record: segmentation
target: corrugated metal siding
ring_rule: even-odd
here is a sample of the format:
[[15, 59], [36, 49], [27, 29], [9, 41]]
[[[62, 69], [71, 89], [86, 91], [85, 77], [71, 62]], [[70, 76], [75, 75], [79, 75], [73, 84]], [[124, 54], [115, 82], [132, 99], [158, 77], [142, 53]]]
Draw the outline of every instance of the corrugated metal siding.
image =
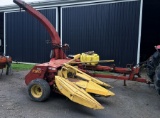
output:
[[3, 42], [4, 44], [3, 38], [4, 40], [3, 36], [4, 38], [3, 34], [4, 34], [3, 30], [4, 26], [3, 28], [4, 24], [3, 26], [4, 22], [4, 19], [3, 18], [4, 14], [2, 13], [0, 13], [0, 39], [1, 43], [0, 48], [0, 55], [2, 55], [4, 51], [4, 47]]
[[2, 40], [3, 36], [3, 25], [4, 21], [3, 20], [3, 15], [4, 17], [3, 13], [0, 13], [0, 37]]
[[87, 6], [74, 7], [62, 8], [62, 34], [63, 40], [62, 38], [63, 43], [67, 43], [69, 44], [71, 48], [69, 52], [67, 53], [71, 54], [74, 54], [91, 50], [93, 50], [100, 55], [101, 59], [114, 59], [117, 66], [124, 66], [129, 63], [131, 63], [135, 64], [137, 59], [138, 37], [139, 25], [140, 1], [134, 1], [130, 2], [124, 2], [108, 4], [103, 4]]
[[[51, 48], [51, 44], [46, 44], [46, 40], [50, 40], [50, 37], [46, 29], [45, 28], [39, 21], [29, 14], [25, 12], [15, 12], [11, 13], [7, 13], [6, 16], [6, 39], [7, 49], [6, 51], [7, 55], [11, 55], [14, 61], [24, 62], [41, 63], [47, 61], [49, 61], [49, 56]], [[55, 27], [56, 25], [56, 9], [48, 9], [44, 10], [40, 10], [40, 12], [46, 16], [51, 22]]]

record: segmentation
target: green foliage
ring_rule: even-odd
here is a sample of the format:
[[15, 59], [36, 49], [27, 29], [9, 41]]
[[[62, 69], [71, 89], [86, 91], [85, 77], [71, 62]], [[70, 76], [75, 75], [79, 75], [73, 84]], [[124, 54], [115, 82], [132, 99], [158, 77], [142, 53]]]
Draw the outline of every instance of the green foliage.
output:
[[12, 66], [12, 70], [19, 71], [25, 70], [29, 70], [33, 68], [34, 64], [25, 64], [13, 63]]

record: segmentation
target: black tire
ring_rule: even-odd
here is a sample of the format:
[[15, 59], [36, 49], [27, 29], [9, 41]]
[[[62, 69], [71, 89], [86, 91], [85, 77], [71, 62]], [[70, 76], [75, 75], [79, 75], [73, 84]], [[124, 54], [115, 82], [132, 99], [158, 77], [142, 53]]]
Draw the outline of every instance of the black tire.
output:
[[154, 79], [154, 83], [155, 87], [158, 92], [159, 96], [160, 94], [160, 63], [159, 66], [157, 66], [155, 73]]
[[44, 101], [49, 98], [50, 94], [50, 86], [49, 85], [45, 80], [41, 79], [34, 79], [36, 80], [32, 80], [29, 84], [27, 90], [29, 96], [31, 100], [39, 102]]
[[154, 77], [156, 69], [160, 62], [160, 55], [159, 51], [156, 51], [149, 59], [148, 61], [147, 59], [147, 65], [146, 66], [147, 70], [147, 74], [150, 78], [153, 83], [154, 81]]
[[6, 74], [7, 75], [11, 74], [12, 72], [12, 70], [11, 63], [7, 63]]

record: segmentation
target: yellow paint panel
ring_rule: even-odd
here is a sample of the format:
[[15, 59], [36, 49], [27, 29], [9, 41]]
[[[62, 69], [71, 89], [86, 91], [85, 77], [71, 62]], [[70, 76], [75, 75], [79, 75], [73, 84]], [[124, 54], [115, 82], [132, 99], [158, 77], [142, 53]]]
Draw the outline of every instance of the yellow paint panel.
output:
[[87, 75], [83, 74], [77, 72], [76, 75], [77, 76], [85, 80], [91, 81], [91, 78], [86, 76]]
[[108, 84], [101, 81], [90, 76], [84, 73], [82, 73], [82, 74], [77, 72], [76, 75], [77, 76], [85, 80], [92, 81], [107, 88], [111, 88], [112, 87]]
[[58, 76], [55, 76], [55, 81], [59, 91], [64, 95], [70, 99], [70, 100], [82, 105], [83, 105], [90, 108], [97, 109], [103, 109], [103, 106], [98, 102], [84, 90], [79, 88], [80, 87], [78, 87], [73, 83], [66, 79]]
[[91, 93], [92, 93], [103, 96], [112, 96], [116, 95], [112, 92], [108, 90], [103, 87], [102, 87], [99, 85], [91, 81], [77, 80], [79, 81], [75, 81], [71, 82], [74, 83], [78, 86], [86, 90], [86, 92]]
[[[75, 84], [81, 88], [86, 89], [88, 84], [88, 82], [87, 81], [79, 80], [77, 81], [71, 81], [71, 82]], [[70, 81], [70, 79], [68, 80]]]
[[89, 81], [86, 89], [87, 92], [92, 93], [99, 95], [106, 96], [113, 96], [116, 95], [112, 92], [106, 89], [95, 83], [91, 81]]
[[97, 64], [98, 64], [99, 59], [99, 55], [94, 53], [90, 55], [91, 54], [82, 53], [80, 57], [80, 61], [83, 62], [98, 61], [94, 63], [87, 63], [87, 65], [93, 65], [93, 66]]

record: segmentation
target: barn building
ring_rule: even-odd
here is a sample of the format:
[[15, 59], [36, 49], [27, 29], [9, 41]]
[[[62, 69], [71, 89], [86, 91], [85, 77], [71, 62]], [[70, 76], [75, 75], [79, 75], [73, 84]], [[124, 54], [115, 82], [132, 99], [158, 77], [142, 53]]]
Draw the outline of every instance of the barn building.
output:
[[[146, 41], [141, 39], [142, 31], [142, 12], [144, 4], [142, 0], [77, 0], [50, 0], [52, 1], [45, 2], [29, 3], [47, 17], [56, 29], [60, 36], [62, 44], [66, 43], [70, 45], [70, 49], [66, 54], [75, 54], [79, 53], [93, 50], [100, 55], [100, 59], [114, 59], [116, 65], [124, 67], [128, 64], [135, 64], [140, 62], [141, 55], [147, 56], [149, 55], [145, 55], [146, 50], [144, 49], [150, 42], [148, 41], [146, 45], [142, 46], [141, 42], [146, 43]], [[48, 33], [42, 24], [29, 14], [23, 11], [24, 10], [20, 11], [17, 5], [8, 6], [0, 7], [0, 35], [1, 43], [3, 47], [2, 49], [5, 55], [11, 55], [14, 61], [32, 63], [40, 63], [49, 61], [50, 57], [49, 56], [51, 48], [51, 45], [47, 43], [50, 38]], [[146, 48], [153, 48], [152, 44], [151, 46]]]

